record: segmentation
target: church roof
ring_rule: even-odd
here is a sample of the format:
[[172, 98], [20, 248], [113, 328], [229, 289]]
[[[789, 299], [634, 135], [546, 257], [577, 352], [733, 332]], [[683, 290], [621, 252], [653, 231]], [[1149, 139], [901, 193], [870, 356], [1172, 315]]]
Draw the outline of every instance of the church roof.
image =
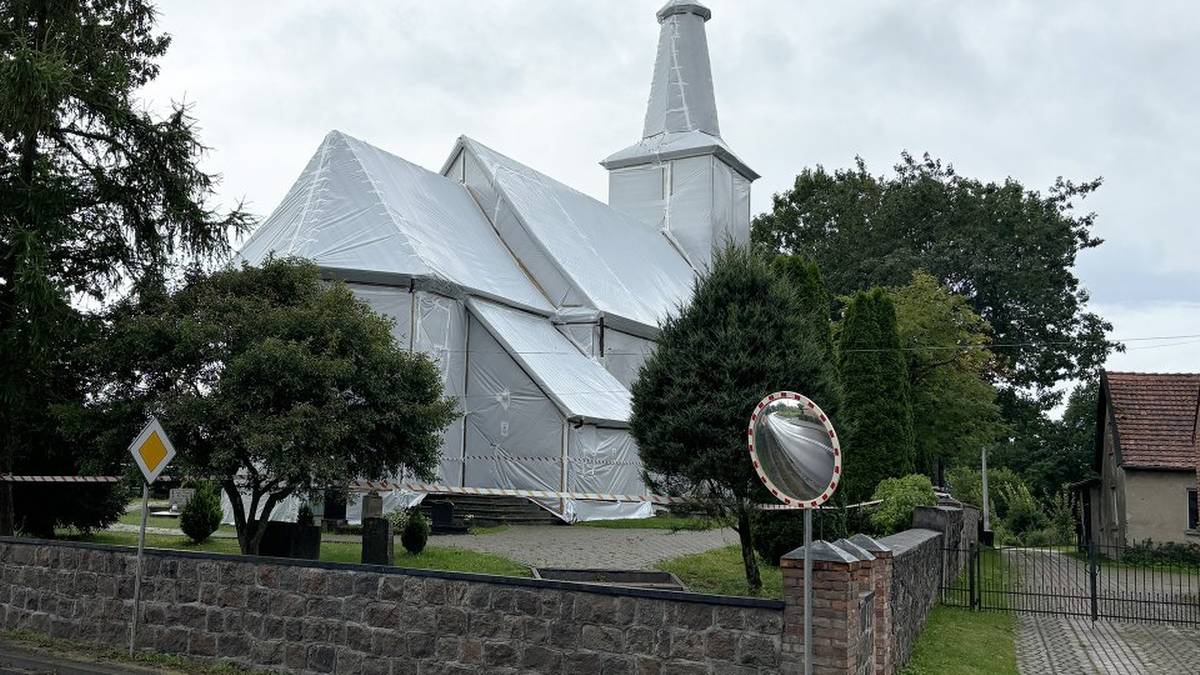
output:
[[340, 132], [331, 131], [285, 197], [242, 248], [240, 256], [251, 263], [259, 262], [270, 254], [308, 257], [325, 269], [350, 280], [389, 283], [427, 282], [445, 292], [475, 293], [548, 314], [554, 309], [521, 269], [463, 185]]
[[[493, 214], [510, 207], [536, 245], [518, 249], [515, 241], [508, 242], [527, 269], [539, 270], [545, 261], [569, 281], [581, 303], [593, 307], [611, 317], [622, 318], [653, 329], [691, 295], [694, 273], [683, 257], [661, 232], [470, 138], [462, 137], [458, 146], [475, 157], [503, 204], [481, 203], [484, 213]], [[544, 256], [544, 261], [524, 260], [524, 256]]]

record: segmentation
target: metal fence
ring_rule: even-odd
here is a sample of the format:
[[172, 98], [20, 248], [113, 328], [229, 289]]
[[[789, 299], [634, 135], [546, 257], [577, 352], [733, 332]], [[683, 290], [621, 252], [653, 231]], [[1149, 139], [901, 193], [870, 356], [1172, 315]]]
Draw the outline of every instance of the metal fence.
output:
[[1060, 546], [945, 549], [946, 560], [964, 560], [961, 574], [946, 574], [940, 591], [943, 604], [979, 609], [1088, 617], [1093, 620], [1106, 619], [1187, 624], [1200, 624], [1200, 564], [1185, 559], [1173, 560], [1147, 554], [1144, 549], [1075, 544]]

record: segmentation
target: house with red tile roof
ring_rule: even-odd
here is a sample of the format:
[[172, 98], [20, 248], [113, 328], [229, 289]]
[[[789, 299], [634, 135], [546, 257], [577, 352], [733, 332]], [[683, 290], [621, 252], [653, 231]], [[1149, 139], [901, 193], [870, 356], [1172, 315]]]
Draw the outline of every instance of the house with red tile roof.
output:
[[1197, 476], [1200, 469], [1200, 439], [1197, 428], [1200, 405], [1200, 373], [1182, 374], [1135, 373], [1106, 371], [1102, 376], [1098, 408], [1094, 466], [1099, 477], [1091, 482], [1084, 491], [1084, 529], [1099, 546], [1120, 546], [1151, 541], [1156, 543], [1175, 542], [1200, 544], [1197, 491]]

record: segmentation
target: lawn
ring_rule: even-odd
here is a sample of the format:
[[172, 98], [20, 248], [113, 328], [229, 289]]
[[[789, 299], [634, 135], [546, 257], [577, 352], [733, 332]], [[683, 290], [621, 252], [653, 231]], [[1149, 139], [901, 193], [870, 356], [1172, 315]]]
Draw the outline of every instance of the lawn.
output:
[[575, 526], [609, 529], [652, 529], [678, 531], [699, 531], [713, 529], [724, 526], [724, 522], [714, 519], [668, 515], [663, 515], [650, 518], [635, 518], [578, 522]]
[[[147, 519], [147, 526], [161, 528], [180, 529], [180, 521], [178, 517], [155, 516], [151, 515]], [[134, 509], [126, 511], [119, 517], [118, 522], [127, 525], [140, 526], [141, 522], [140, 500]], [[149, 511], [166, 510], [166, 505], [156, 505], [152, 503]], [[235, 531], [233, 525], [221, 525], [220, 530], [232, 533]]]
[[939, 675], [945, 673], [969, 675], [1017, 675], [1014, 618], [1009, 612], [979, 612], [957, 607], [937, 606], [931, 613], [917, 642], [909, 662], [902, 675]]
[[783, 598], [782, 587], [782, 574], [780, 568], [768, 565], [759, 560], [759, 569], [764, 588], [758, 593], [752, 592], [746, 583], [740, 547], [735, 545], [698, 554], [687, 555], [664, 561], [656, 565], [657, 569], [674, 573], [691, 591], [721, 595], [740, 596], [754, 596], [779, 599]]
[[[412, 555], [397, 546], [395, 561], [397, 567], [467, 572], [511, 576], [530, 577], [529, 568], [505, 557], [455, 548], [429, 546], [419, 555]], [[211, 538], [201, 544], [193, 544], [185, 536], [147, 534], [146, 547], [212, 553], [239, 554], [237, 540], [228, 538]], [[321, 546], [321, 561], [357, 563], [361, 561], [361, 544], [354, 542], [323, 542]], [[137, 533], [105, 531], [77, 537], [79, 541], [129, 546], [137, 546]]]

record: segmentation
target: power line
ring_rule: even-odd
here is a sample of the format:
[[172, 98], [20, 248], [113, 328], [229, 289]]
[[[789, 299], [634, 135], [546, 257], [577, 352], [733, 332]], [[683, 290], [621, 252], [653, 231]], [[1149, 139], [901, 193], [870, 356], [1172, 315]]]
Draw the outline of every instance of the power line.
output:
[[[900, 347], [900, 351], [912, 352], [927, 351], [960, 351], [972, 349], [984, 349], [988, 350], [1005, 349], [1013, 349], [1043, 346], [1059, 346], [1074, 345], [1078, 341], [1070, 340], [1059, 341], [1038, 341], [999, 343], [991, 343], [960, 345], [932, 346]], [[1200, 338], [1200, 334], [1156, 336], [1126, 338], [1113, 338], [1112, 341], [1118, 343], [1152, 341], [1175, 340], [1194, 338]], [[847, 353], [880, 352], [893, 351], [887, 348], [862, 348], [842, 350]], [[1152, 347], [1142, 347], [1138, 349], [1161, 347], [1181, 346], [1194, 343], [1190, 341], [1169, 345], [1159, 345]]]

